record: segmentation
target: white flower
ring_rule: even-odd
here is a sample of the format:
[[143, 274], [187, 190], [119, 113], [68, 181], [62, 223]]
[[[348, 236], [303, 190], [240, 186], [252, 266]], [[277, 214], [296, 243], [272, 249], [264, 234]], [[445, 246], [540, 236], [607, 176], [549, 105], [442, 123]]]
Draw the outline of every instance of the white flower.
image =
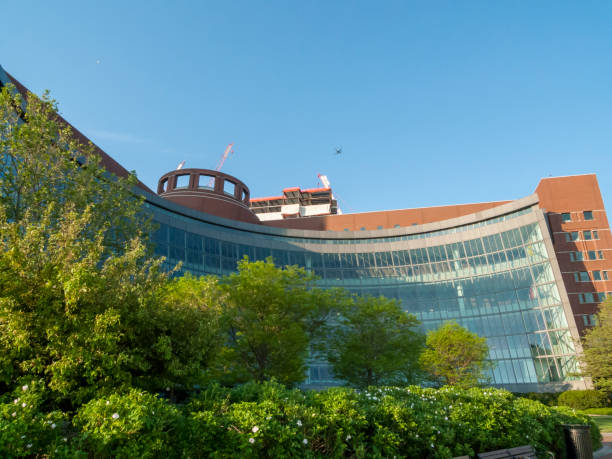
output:
[[252, 444], [255, 442], [255, 439], [251, 437], [248, 441]]
[[21, 437], [19, 438], [24, 439], [25, 437], [25, 435], [21, 435]]
[[65, 442], [67, 442], [67, 437], [64, 437], [63, 440]]
[[346, 441], [349, 441], [352, 437], [349, 433], [346, 437]]
[[106, 403], [106, 405], [109, 405], [110, 403], [111, 402], [107, 400]]
[[13, 417], [17, 416], [16, 415], [16, 412], [14, 412], [10, 415]]
[[52, 429], [55, 429], [56, 428], [56, 424], [54, 423], [52, 423], [51, 426]]
[[27, 448], [31, 448], [32, 446], [31, 442], [30, 444], [27, 444]]
[[301, 420], [298, 420], [297, 423], [297, 425], [301, 427], [302, 425], [302, 424]]
[[432, 442], [431, 447], [432, 448], [434, 448], [434, 444]]
[[17, 404], [20, 400], [20, 398], [18, 398], [14, 400], [14, 404]]
[[306, 445], [308, 444], [308, 441], [305, 437], [303, 440], [303, 444]]
[[113, 419], [117, 419], [119, 418], [119, 414], [118, 413], [114, 413], [112, 416]]
[[259, 427], [258, 426], [254, 426], [252, 429], [252, 432], [255, 433], [259, 431]]
[[168, 387], [167, 386], [165, 390], [168, 392], [170, 391], [170, 388]]
[[271, 416], [267, 416], [266, 419], [266, 420], [270, 420], [271, 418]]
[[22, 408], [23, 406], [25, 408], [27, 405], [24, 401], [22, 404]]
[[445, 420], [448, 420], [448, 418], [449, 417], [445, 416]]
[[28, 385], [24, 385], [23, 387], [22, 385], [22, 390], [25, 391], [27, 391], [29, 387]]
[[414, 435], [416, 436], [414, 437], [419, 438], [419, 435], [417, 434]]

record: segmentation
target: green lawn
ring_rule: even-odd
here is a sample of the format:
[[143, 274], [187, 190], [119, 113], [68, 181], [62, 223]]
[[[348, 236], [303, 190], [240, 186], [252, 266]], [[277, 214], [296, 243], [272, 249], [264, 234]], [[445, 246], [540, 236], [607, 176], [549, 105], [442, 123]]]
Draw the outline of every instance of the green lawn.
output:
[[592, 416], [592, 418], [600, 428], [601, 432], [612, 432], [612, 416]]

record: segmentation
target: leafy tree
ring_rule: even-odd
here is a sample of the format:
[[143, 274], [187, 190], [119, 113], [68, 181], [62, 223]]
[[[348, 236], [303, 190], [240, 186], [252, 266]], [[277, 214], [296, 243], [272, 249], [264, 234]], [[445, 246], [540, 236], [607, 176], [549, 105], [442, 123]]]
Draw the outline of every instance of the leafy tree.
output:
[[232, 382], [251, 379], [261, 381], [273, 378], [285, 384], [292, 384], [302, 381], [305, 376], [305, 366], [311, 334], [323, 320], [317, 319], [321, 313], [326, 296], [316, 289], [312, 289], [315, 277], [296, 265], [277, 269], [270, 257], [265, 261], [250, 262], [246, 257], [238, 263], [238, 272], [228, 276], [221, 282], [226, 296], [224, 305], [225, 325], [229, 331], [228, 346], [224, 348], [222, 373], [229, 375]]
[[58, 121], [55, 103], [46, 95], [41, 99], [29, 94], [26, 101], [9, 86], [0, 93], [0, 347], [0, 393], [8, 390], [20, 381], [42, 380], [50, 391], [50, 401], [71, 409], [93, 397], [134, 385], [154, 390], [188, 385], [201, 376], [208, 359], [196, 354], [208, 341], [209, 332], [198, 325], [208, 323], [211, 311], [195, 306], [192, 299], [171, 303], [162, 296], [184, 288], [179, 282], [167, 286], [167, 276], [159, 268], [160, 261], [150, 259], [145, 237], [151, 227], [142, 210], [141, 199], [131, 192], [136, 178], [118, 179], [102, 169], [92, 147], [77, 143], [66, 125]]
[[168, 387], [175, 391], [183, 392], [207, 381], [208, 377], [203, 373], [214, 365], [224, 340], [221, 318], [222, 314], [222, 293], [218, 284], [218, 278], [214, 276], [195, 277], [188, 273], [181, 277], [174, 278], [163, 285], [152, 307], [142, 311], [147, 317], [136, 317], [144, 325], [134, 324], [134, 343], [153, 343], [152, 349], [144, 357], [147, 363], [147, 370], [137, 376], [136, 385], [153, 391]]
[[345, 306], [328, 340], [327, 359], [332, 366], [335, 375], [354, 386], [363, 388], [376, 385], [404, 385], [413, 383], [417, 380], [419, 372], [418, 359], [423, 346], [423, 337], [417, 330], [419, 323], [415, 316], [404, 312], [396, 301], [384, 297], [358, 296]]
[[585, 333], [583, 340], [583, 361], [585, 365], [586, 373], [590, 375], [597, 387], [607, 392], [612, 392], [612, 298], [607, 298], [600, 306], [597, 316], [597, 324]]
[[434, 382], [441, 384], [455, 385], [466, 387], [477, 385], [484, 377], [484, 371], [491, 365], [486, 359], [488, 352], [486, 338], [480, 337], [454, 322], [446, 322], [439, 329], [428, 331], [426, 339], [426, 347], [421, 356], [421, 363], [425, 371], [430, 374]]

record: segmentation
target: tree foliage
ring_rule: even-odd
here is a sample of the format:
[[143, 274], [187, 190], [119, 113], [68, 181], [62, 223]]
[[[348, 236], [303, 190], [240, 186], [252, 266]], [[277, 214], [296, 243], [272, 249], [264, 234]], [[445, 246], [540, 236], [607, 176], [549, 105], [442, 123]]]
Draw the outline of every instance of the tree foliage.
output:
[[445, 384], [466, 387], [477, 385], [484, 377], [484, 373], [490, 364], [486, 359], [488, 352], [486, 338], [481, 337], [453, 322], [446, 322], [440, 328], [427, 332], [426, 346], [421, 356], [421, 363], [426, 372], [430, 375], [433, 381], [441, 385]]
[[71, 408], [97, 395], [135, 385], [155, 391], [188, 385], [200, 376], [207, 359], [199, 356], [198, 351], [209, 342], [209, 331], [198, 323], [208, 323], [210, 311], [204, 307], [196, 308], [193, 299], [168, 301], [181, 283], [168, 285], [168, 276], [159, 269], [160, 261], [152, 260], [145, 240], [150, 227], [142, 210], [141, 199], [131, 192], [136, 178], [120, 179], [103, 170], [93, 148], [75, 142], [68, 127], [57, 120], [55, 103], [46, 96], [40, 99], [30, 94], [26, 101], [7, 86], [0, 95], [0, 277], [0, 392], [4, 392], [20, 381], [42, 380], [49, 389], [51, 402]]
[[292, 384], [303, 381], [305, 374], [305, 366], [311, 334], [322, 321], [319, 317], [328, 310], [324, 307], [326, 296], [313, 287], [315, 277], [298, 266], [276, 267], [270, 257], [265, 261], [249, 262], [246, 257], [238, 263], [238, 272], [227, 276], [221, 284], [225, 295], [224, 309], [225, 325], [228, 330], [228, 342], [222, 359], [223, 371], [237, 381], [251, 379], [261, 381], [273, 378], [285, 384]]
[[419, 323], [415, 316], [402, 310], [397, 301], [383, 297], [360, 296], [354, 298], [343, 308], [332, 333], [328, 336], [327, 351], [327, 358], [336, 376], [354, 386], [362, 388], [378, 385], [405, 385], [414, 383], [418, 379], [419, 369], [418, 359], [423, 346], [423, 338], [417, 329]]
[[607, 298], [600, 306], [597, 316], [597, 324], [585, 333], [583, 340], [583, 361], [585, 365], [586, 373], [591, 376], [596, 386], [601, 389], [607, 392], [612, 392], [612, 298]]

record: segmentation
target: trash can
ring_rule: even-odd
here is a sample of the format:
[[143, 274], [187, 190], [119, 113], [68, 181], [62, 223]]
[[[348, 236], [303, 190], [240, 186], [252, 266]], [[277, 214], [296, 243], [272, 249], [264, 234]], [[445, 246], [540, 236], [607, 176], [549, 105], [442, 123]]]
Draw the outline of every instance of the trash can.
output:
[[590, 434], [590, 425], [563, 425], [564, 436], [566, 447], [567, 459], [593, 459], [593, 451], [592, 442]]

